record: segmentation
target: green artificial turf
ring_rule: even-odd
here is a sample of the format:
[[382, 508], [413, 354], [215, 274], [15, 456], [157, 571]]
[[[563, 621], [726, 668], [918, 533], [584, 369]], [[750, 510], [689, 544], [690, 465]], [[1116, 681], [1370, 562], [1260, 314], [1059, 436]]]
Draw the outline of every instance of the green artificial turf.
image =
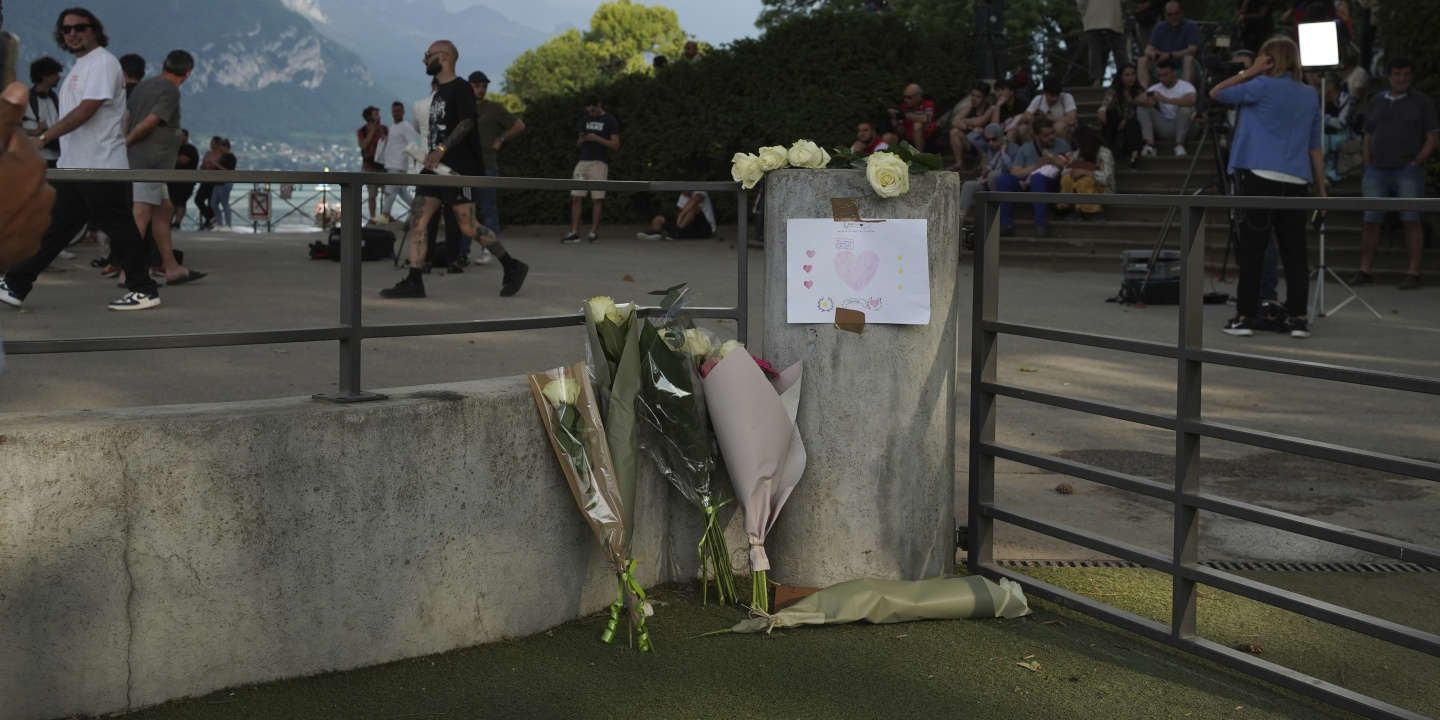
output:
[[[1028, 618], [797, 629], [757, 636], [700, 636], [739, 620], [739, 610], [703, 606], [690, 588], [664, 587], [653, 594], [660, 603], [651, 623], [657, 651], [648, 655], [597, 642], [604, 620], [595, 615], [532, 637], [364, 669], [219, 692], [126, 715], [135, 720], [219, 720], [229, 718], [393, 718], [863, 718], [928, 717], [1011, 720], [1066, 718], [1341, 718], [1349, 715], [1041, 602]], [[1200, 598], [1201, 630], [1217, 641], [1260, 644], [1266, 658], [1320, 674], [1347, 666], [1344, 679], [1364, 692], [1392, 691], [1385, 699], [1427, 712], [1436, 712], [1435, 660], [1343, 634], [1326, 626], [1207, 589]], [[1168, 614], [1169, 580], [1144, 570], [1036, 569], [1035, 576], [1158, 619]], [[1286, 574], [1286, 583], [1364, 586], [1366, 597], [1404, 585], [1409, 590], [1387, 594], [1386, 610], [1402, 613], [1433, 606], [1440, 577]]]

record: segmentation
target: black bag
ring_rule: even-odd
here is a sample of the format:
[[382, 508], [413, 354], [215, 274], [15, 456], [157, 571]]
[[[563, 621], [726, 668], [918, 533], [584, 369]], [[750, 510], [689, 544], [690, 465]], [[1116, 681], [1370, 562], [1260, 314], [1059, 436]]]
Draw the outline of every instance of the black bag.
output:
[[[362, 261], [372, 261], [388, 259], [394, 256], [394, 248], [396, 241], [394, 233], [386, 229], [375, 227], [364, 227], [362, 231], [362, 244], [361, 257]], [[327, 259], [339, 262], [341, 258], [341, 229], [337, 227], [331, 230], [327, 243], [315, 242], [309, 246], [309, 255], [311, 260]]]

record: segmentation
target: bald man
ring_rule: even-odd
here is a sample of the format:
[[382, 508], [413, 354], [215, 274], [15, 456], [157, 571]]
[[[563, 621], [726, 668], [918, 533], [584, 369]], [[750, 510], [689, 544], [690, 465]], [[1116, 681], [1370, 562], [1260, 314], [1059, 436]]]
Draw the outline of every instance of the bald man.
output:
[[1164, 5], [1164, 16], [1151, 32], [1149, 42], [1139, 63], [1138, 70], [1140, 84], [1144, 87], [1150, 87], [1153, 83], [1154, 68], [1160, 63], [1173, 62], [1182, 66], [1183, 78], [1188, 82], [1195, 83], [1196, 68], [1195, 63], [1202, 40], [1199, 25], [1185, 17], [1180, 3], [1172, 0]]
[[892, 126], [897, 135], [922, 151], [926, 148], [930, 138], [937, 128], [935, 102], [924, 97], [923, 89], [918, 84], [912, 83], [906, 86], [902, 101], [898, 107], [890, 111]]

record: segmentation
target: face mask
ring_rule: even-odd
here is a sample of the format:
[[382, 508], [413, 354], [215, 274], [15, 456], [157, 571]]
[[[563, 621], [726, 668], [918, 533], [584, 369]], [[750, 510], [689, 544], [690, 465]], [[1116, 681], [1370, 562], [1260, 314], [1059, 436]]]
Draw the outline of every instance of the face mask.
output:
[[425, 67], [428, 76], [436, 76], [442, 71], [442, 64], [438, 61], [434, 61]]

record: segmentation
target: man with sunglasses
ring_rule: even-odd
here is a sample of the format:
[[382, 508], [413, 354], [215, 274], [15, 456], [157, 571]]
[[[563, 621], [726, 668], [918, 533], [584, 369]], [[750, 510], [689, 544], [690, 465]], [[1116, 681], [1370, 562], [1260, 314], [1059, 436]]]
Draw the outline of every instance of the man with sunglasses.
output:
[[[118, 60], [105, 48], [108, 42], [103, 25], [93, 13], [82, 8], [69, 8], [60, 13], [55, 26], [55, 40], [78, 59], [60, 87], [60, 120], [39, 136], [40, 145], [58, 139], [61, 146], [59, 169], [129, 169], [123, 125], [126, 106], [123, 75]], [[120, 182], [68, 182], [58, 184], [50, 225], [37, 254], [11, 268], [0, 283], [0, 303], [21, 308], [39, 275], [88, 222], [103, 230], [111, 239], [112, 258], [124, 269], [127, 293], [108, 305], [111, 310], [123, 311], [142, 310], [160, 306], [158, 287], [148, 272], [147, 253], [132, 214], [130, 185]]]
[[[458, 51], [451, 41], [441, 40], [432, 44], [423, 58], [427, 73], [438, 82], [431, 101], [429, 111], [428, 153], [423, 164], [422, 174], [434, 174], [442, 164], [456, 175], [483, 175], [483, 167], [477, 123], [475, 95], [469, 83], [455, 73]], [[418, 187], [416, 193], [418, 213], [408, 235], [410, 265], [407, 276], [393, 287], [381, 291], [382, 298], [424, 298], [423, 269], [426, 258], [426, 227], [444, 203], [452, 207], [461, 233], [477, 240], [499, 260], [503, 269], [501, 296], [508, 297], [518, 293], [528, 273], [528, 266], [510, 256], [491, 230], [475, 222], [472, 188], [444, 187]]]

